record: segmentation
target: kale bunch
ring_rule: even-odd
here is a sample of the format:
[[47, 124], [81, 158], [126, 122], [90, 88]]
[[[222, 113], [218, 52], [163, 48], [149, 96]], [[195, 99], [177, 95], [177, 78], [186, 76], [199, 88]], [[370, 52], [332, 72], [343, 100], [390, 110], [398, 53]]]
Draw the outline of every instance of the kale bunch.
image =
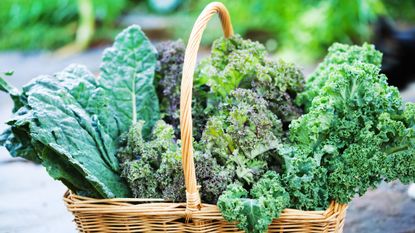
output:
[[[291, 120], [298, 118], [302, 113], [302, 109], [293, 104], [293, 100], [299, 92], [303, 90], [304, 82], [304, 78], [299, 69], [292, 64], [281, 61], [278, 62], [267, 59], [265, 47], [260, 43], [242, 39], [239, 35], [235, 35], [230, 38], [221, 38], [215, 41], [212, 48], [211, 55], [200, 63], [195, 73], [196, 101], [195, 106], [202, 106], [194, 115], [196, 119], [206, 119], [205, 115], [212, 115], [216, 110], [216, 106], [225, 101], [226, 97], [234, 90], [238, 88], [251, 89], [267, 101], [270, 102], [268, 108], [281, 119], [284, 124], [288, 125]], [[198, 125], [204, 126], [206, 120]]]
[[[156, 123], [153, 129], [149, 140], [145, 140], [142, 135], [143, 125], [142, 120], [132, 126], [128, 134], [123, 135], [120, 141], [120, 148], [117, 155], [120, 161], [122, 170], [122, 177], [126, 178], [129, 186], [134, 196], [138, 198], [162, 198], [169, 201], [181, 202], [186, 201], [184, 177], [182, 167], [182, 162], [180, 142], [176, 140], [172, 126], [161, 120]], [[218, 197], [225, 189], [228, 184], [232, 182], [232, 172], [225, 169], [217, 163], [215, 159], [206, 154], [196, 152], [195, 155], [197, 180], [201, 186], [202, 200], [206, 203], [216, 203]]]
[[331, 75], [334, 68], [342, 64], [352, 64], [356, 62], [360, 62], [372, 64], [376, 66], [380, 66], [382, 61], [382, 54], [375, 49], [374, 45], [368, 44], [366, 43], [361, 46], [353, 45], [352, 46], [338, 43], [334, 43], [328, 50], [328, 53], [322, 62], [318, 66], [314, 72], [309, 76], [305, 85], [305, 89], [303, 92], [299, 93], [295, 101], [297, 105], [303, 105], [306, 111], [311, 107], [312, 101], [319, 93]]
[[290, 199], [288, 193], [282, 186], [279, 175], [272, 171], [267, 171], [254, 185], [249, 193], [241, 184], [232, 184], [228, 186], [228, 188], [220, 197], [217, 204], [224, 218], [230, 222], [237, 222], [237, 227], [244, 230], [247, 232], [257, 233], [264, 232], [267, 230], [273, 219], [278, 218], [283, 209], [285, 209], [289, 204]]
[[220, 164], [226, 167], [230, 170], [236, 171], [236, 179], [247, 187], [253, 184], [262, 175], [271, 168], [268, 164], [272, 161], [276, 149], [281, 142], [282, 130], [282, 124], [276, 115], [269, 110], [267, 101], [252, 90], [244, 89], [237, 89], [230, 94], [221, 105], [216, 114], [209, 119], [207, 123], [201, 139], [199, 150], [206, 152], [216, 158]]
[[[278, 180], [273, 180], [273, 188], [282, 188], [289, 196], [288, 201], [279, 200], [276, 205], [279, 212], [286, 207], [307, 210], [326, 209], [332, 199], [340, 203], [348, 203], [356, 194], [362, 195], [370, 188], [374, 188], [383, 180], [399, 180], [405, 183], [415, 181], [415, 104], [409, 103], [404, 105], [397, 89], [388, 85], [386, 76], [380, 73], [381, 54], [369, 45], [353, 46], [334, 44], [327, 57], [307, 82], [304, 91], [300, 92], [296, 101], [307, 107], [307, 112], [290, 123], [288, 132], [274, 131], [269, 128], [267, 132], [280, 132], [275, 135], [278, 140], [276, 144], [268, 143], [270, 137], [260, 135], [262, 140], [244, 132], [251, 130], [255, 133], [259, 122], [275, 119], [268, 114], [261, 114], [260, 121], [253, 121], [253, 113], [258, 113], [257, 109], [266, 109], [261, 113], [270, 112], [272, 104], [256, 89], [246, 91], [241, 96], [245, 99], [239, 100], [230, 94], [220, 109], [218, 115], [211, 118], [208, 123], [202, 139], [209, 152], [218, 157], [218, 161], [226, 161], [227, 167], [234, 167], [237, 172], [234, 184], [230, 185], [218, 201], [218, 205], [225, 218], [229, 221], [235, 221], [239, 223], [238, 227], [248, 232], [263, 232], [271, 222], [268, 206], [260, 206], [254, 193], [255, 187], [262, 185], [260, 177], [264, 172], [254, 178], [258, 182], [251, 186], [237, 173], [241, 163], [233, 163], [236, 157], [244, 162], [242, 168], [249, 167], [248, 171], [264, 171], [250, 164], [261, 164], [264, 170], [274, 170], [279, 173]], [[248, 147], [257, 152], [254, 145], [276, 145], [270, 149], [250, 160]], [[262, 194], [273, 189], [265, 185]], [[242, 127], [234, 127], [239, 122], [243, 122]], [[221, 155], [226, 155], [225, 160], [220, 160]], [[271, 89], [264, 88], [263, 94]], [[239, 109], [250, 109], [243, 112]], [[284, 196], [281, 191], [279, 197]]]
[[378, 124], [379, 136], [381, 138], [386, 142], [381, 145], [386, 155], [382, 161], [382, 173], [387, 181], [399, 180], [404, 183], [410, 183], [415, 181], [415, 108], [415, 104], [411, 103], [407, 103], [403, 113], [399, 116], [386, 113], [380, 116], [380, 123]]
[[[172, 127], [163, 121], [158, 121], [154, 127], [149, 142], [142, 137], [143, 122], [140, 121], [133, 125], [127, 134], [122, 136], [120, 143], [120, 148], [117, 155], [121, 163], [122, 172], [122, 176], [126, 178], [134, 197], [147, 198], [164, 198], [165, 194], [170, 194], [170, 191], [174, 186], [184, 188], [184, 183], [181, 168], [179, 162], [181, 157], [180, 149], [174, 140], [174, 132]], [[182, 192], [178, 192], [177, 195], [183, 194], [181, 197], [171, 197], [171, 195], [167, 195], [166, 199], [183, 199], [184, 189]], [[168, 171], [170, 176], [163, 177]], [[171, 181], [173, 180], [177, 182], [167, 182], [167, 180]]]
[[195, 166], [197, 181], [200, 186], [200, 192], [201, 198], [204, 203], [216, 204], [220, 195], [226, 190], [227, 186], [233, 182], [233, 177], [235, 176], [235, 172], [219, 164], [216, 159], [207, 153], [203, 153], [196, 151], [194, 155], [195, 162]]
[[182, 41], [178, 40], [179, 41], [170, 41], [162, 42], [156, 45], [156, 49], [158, 53], [157, 59], [157, 63], [154, 82], [159, 100], [162, 119], [167, 123], [172, 125], [176, 131], [176, 135], [178, 135], [179, 121], [180, 88], [184, 58], [185, 47]]
[[[335, 44], [330, 50], [328, 57], [312, 76], [308, 82], [303, 96], [312, 97], [306, 101], [310, 104], [307, 113], [291, 123], [290, 128], [290, 136], [291, 142], [310, 158], [314, 159], [320, 166], [327, 169], [327, 186], [330, 199], [342, 203], [347, 203], [357, 194], [362, 195], [370, 188], [374, 187], [384, 179], [390, 180], [399, 179], [404, 182], [415, 181], [415, 156], [413, 143], [414, 139], [414, 105], [409, 103], [405, 109], [397, 88], [388, 85], [386, 76], [380, 73], [380, 62], [381, 54], [368, 44], [361, 47]], [[317, 83], [320, 90], [316, 91], [312, 83]]]
[[132, 124], [140, 120], [145, 121], [142, 134], [146, 137], [155, 123], [159, 118], [159, 104], [153, 83], [156, 64], [156, 50], [137, 24], [133, 25], [122, 31], [116, 38], [113, 45], [104, 51], [100, 68], [99, 77], [95, 75], [84, 66], [73, 64], [63, 70], [52, 75], [42, 75], [33, 79], [20, 90], [11, 86], [0, 77], [0, 90], [9, 94], [14, 103], [13, 116], [7, 122], [7, 129], [0, 134], [0, 146], [5, 146], [13, 157], [21, 157], [41, 164], [53, 179], [62, 181], [71, 191], [79, 195], [101, 198], [125, 197], [130, 195], [127, 185], [120, 176], [120, 167], [116, 156], [117, 142], [121, 134], [129, 130]]
[[304, 77], [300, 70], [293, 64], [280, 60], [276, 62], [266, 60], [263, 66], [257, 66], [256, 75], [252, 82], [252, 89], [270, 103], [268, 108], [280, 118], [286, 127], [293, 120], [298, 118], [303, 112], [302, 108], [299, 107], [294, 104], [293, 100], [304, 88]]
[[283, 168], [280, 174], [281, 176], [281, 182], [283, 186], [290, 195], [290, 204], [286, 207], [305, 210], [311, 210], [326, 209], [328, 206], [330, 201], [327, 181], [327, 169], [321, 166], [319, 158], [310, 156], [301, 149], [294, 145], [287, 142], [278, 148], [278, 153], [283, 163]]

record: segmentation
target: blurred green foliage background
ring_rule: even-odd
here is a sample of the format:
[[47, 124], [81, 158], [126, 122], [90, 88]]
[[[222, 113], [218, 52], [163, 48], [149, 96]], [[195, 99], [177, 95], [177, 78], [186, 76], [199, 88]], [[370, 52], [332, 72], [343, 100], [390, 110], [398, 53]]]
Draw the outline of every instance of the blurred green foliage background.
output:
[[[75, 39], [76, 32], [80, 18], [78, 5], [81, 0], [0, 0], [0, 34], [0, 50], [13, 49], [23, 50], [34, 49], [55, 49], [71, 42]], [[114, 27], [118, 18], [128, 5], [126, 0], [91, 0], [93, 5], [94, 17], [99, 26], [99, 30], [95, 33], [95, 38], [98, 39], [110, 29]]]
[[[293, 56], [300, 56], [304, 59], [315, 59], [321, 57], [327, 47], [334, 42], [353, 43], [360, 43], [371, 39], [371, 26], [380, 15], [386, 15], [399, 21], [411, 23], [415, 22], [415, 1], [410, 0], [259, 0], [222, 0], [231, 13], [232, 21], [236, 32], [246, 37], [255, 39], [265, 43], [270, 51]], [[85, 44], [90, 46], [110, 40], [124, 26], [120, 22], [125, 15], [160, 15], [169, 19], [172, 23], [167, 31], [172, 38], [187, 38], [195, 19], [203, 8], [211, 0], [55, 0], [0, 0], [0, 50], [23, 50], [44, 49], [53, 50], [78, 41], [77, 33], [88, 33], [92, 34], [83, 39]], [[220, 35], [218, 28], [210, 27], [209, 32], [205, 34], [204, 43], [209, 43]]]

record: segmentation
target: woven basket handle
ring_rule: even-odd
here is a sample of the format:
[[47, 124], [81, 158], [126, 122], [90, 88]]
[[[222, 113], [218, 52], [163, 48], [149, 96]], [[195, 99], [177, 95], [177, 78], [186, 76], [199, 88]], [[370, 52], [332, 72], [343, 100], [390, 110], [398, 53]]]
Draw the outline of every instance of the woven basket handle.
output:
[[186, 208], [192, 210], [200, 209], [200, 197], [197, 185], [193, 156], [192, 137], [192, 98], [193, 78], [196, 61], [202, 35], [209, 21], [214, 14], [218, 13], [221, 21], [223, 31], [225, 37], [229, 37], [233, 35], [233, 30], [230, 19], [229, 13], [223, 4], [219, 2], [213, 2], [206, 6], [195, 22], [186, 48], [184, 60], [183, 71], [181, 86], [180, 109], [180, 123], [182, 147], [182, 160], [186, 189], [186, 195], [187, 203]]

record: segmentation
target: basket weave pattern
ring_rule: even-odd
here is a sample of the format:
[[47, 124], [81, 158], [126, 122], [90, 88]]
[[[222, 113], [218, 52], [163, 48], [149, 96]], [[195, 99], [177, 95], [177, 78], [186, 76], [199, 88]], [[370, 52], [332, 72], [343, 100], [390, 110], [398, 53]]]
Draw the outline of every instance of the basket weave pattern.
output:
[[[118, 232], [122, 233], [143, 232], [187, 232], [191, 233], [202, 232], [242, 232], [232, 223], [225, 221], [216, 205], [201, 203], [197, 183], [193, 158], [192, 137], [192, 120], [191, 111], [193, 80], [193, 76], [196, 63], [197, 54], [203, 32], [212, 16], [218, 14], [220, 19], [225, 38], [234, 35], [228, 11], [223, 4], [215, 2], [208, 5], [199, 16], [194, 25], [186, 48], [181, 87], [180, 116], [180, 122], [182, 146], [182, 160], [186, 190], [186, 203], [172, 203], [162, 202], [158, 199], [117, 198], [113, 199], [96, 199], [79, 196], [68, 191], [63, 197], [68, 210], [73, 213], [79, 232]], [[289, 233], [293, 232], [308, 232], [312, 233], [323, 232], [327, 233], [342, 232], [346, 213], [347, 205], [343, 205], [332, 202], [326, 211], [304, 211], [292, 209], [285, 209], [279, 218], [275, 219], [269, 227], [269, 232]]]

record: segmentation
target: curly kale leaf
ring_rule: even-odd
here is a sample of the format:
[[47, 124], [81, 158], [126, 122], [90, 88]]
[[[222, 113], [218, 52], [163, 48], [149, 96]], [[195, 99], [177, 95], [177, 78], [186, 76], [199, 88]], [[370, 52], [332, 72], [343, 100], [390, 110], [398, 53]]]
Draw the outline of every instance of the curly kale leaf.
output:
[[197, 151], [194, 156], [195, 160], [195, 167], [198, 184], [201, 185], [200, 191], [202, 202], [207, 203], [216, 204], [219, 196], [223, 193], [229, 184], [233, 182], [233, 177], [235, 176], [235, 172], [222, 166], [218, 164], [215, 158], [210, 155], [205, 153], [203, 154]]
[[293, 100], [299, 92], [303, 91], [304, 81], [304, 77], [300, 70], [293, 64], [285, 62], [282, 60], [275, 62], [265, 60], [262, 66], [257, 66], [255, 77], [252, 82], [253, 89], [269, 103], [269, 109], [275, 114], [287, 125], [293, 120], [298, 118], [303, 113], [302, 109], [294, 105]]
[[280, 143], [280, 138], [282, 135], [282, 125], [278, 117], [269, 110], [267, 102], [261, 97], [253, 91], [245, 89], [238, 89], [233, 91], [223, 104], [216, 115], [210, 118], [203, 133], [199, 149], [206, 152], [216, 158], [221, 165], [225, 165], [231, 170], [235, 170], [238, 179], [245, 184], [250, 185], [269, 169], [267, 162], [271, 160], [276, 148]]
[[218, 206], [224, 218], [230, 222], [237, 222], [237, 227], [249, 233], [263, 232], [267, 231], [268, 227], [274, 218], [278, 218], [283, 209], [289, 206], [289, 195], [282, 186], [280, 182], [280, 177], [274, 172], [271, 171], [264, 174], [260, 180], [254, 184], [249, 196], [247, 191], [239, 184], [230, 184], [224, 193], [219, 197]]
[[292, 64], [281, 61], [277, 62], [267, 59], [265, 47], [259, 43], [248, 40], [243, 40], [238, 34], [230, 38], [221, 38], [215, 41], [212, 49], [211, 56], [201, 62], [197, 69], [195, 77], [196, 97], [196, 106], [206, 106], [195, 113], [195, 118], [202, 117], [206, 114], [213, 114], [217, 105], [223, 102], [232, 91], [238, 88], [252, 89], [269, 102], [269, 108], [287, 125], [292, 120], [298, 118], [303, 111], [294, 105], [292, 100], [298, 92], [303, 90], [304, 78], [301, 72]]
[[386, 113], [381, 115], [380, 122], [377, 127], [381, 133], [381, 138], [383, 139], [382, 150], [385, 151], [385, 158], [383, 158], [383, 174], [387, 180], [399, 180], [404, 183], [415, 182], [415, 107], [415, 103], [407, 103], [404, 111], [402, 115], [398, 117]]
[[[156, 70], [154, 82], [159, 100], [162, 119], [167, 123], [172, 125], [177, 130], [179, 126], [179, 115], [180, 93], [180, 85], [183, 67], [185, 46], [182, 41], [169, 41], [160, 43], [155, 47], [158, 53]], [[180, 134], [176, 131], [176, 135]]]
[[411, 117], [404, 117], [413, 114], [410, 106], [404, 112], [402, 100], [397, 89], [388, 85], [385, 76], [380, 73], [380, 54], [367, 44], [362, 47], [344, 47], [350, 49], [331, 57], [327, 62], [334, 59], [328, 66], [327, 72], [316, 73], [314, 80], [309, 80], [308, 86], [316, 80], [321, 80], [320, 91], [311, 99], [308, 113], [293, 121], [290, 127], [290, 140], [305, 153], [317, 161], [321, 161], [321, 166], [327, 168], [327, 184], [329, 189], [330, 199], [343, 203], [348, 203], [355, 194], [363, 195], [369, 188], [376, 186], [383, 179], [400, 179], [406, 182], [414, 180], [413, 169], [409, 164], [414, 161], [411, 143], [413, 139]]
[[129, 186], [133, 193], [134, 197], [145, 198], [153, 198], [162, 197], [161, 181], [157, 173], [163, 163], [170, 159], [170, 157], [161, 157], [167, 154], [171, 155], [177, 148], [174, 138], [173, 130], [171, 126], [167, 125], [162, 121], [157, 122], [153, 130], [150, 141], [144, 140], [142, 133], [144, 125], [144, 121], [139, 121], [130, 128], [128, 135], [124, 136], [123, 142], [117, 155], [122, 163], [122, 176], [127, 179]]
[[212, 47], [211, 56], [201, 62], [197, 69], [195, 80], [195, 84], [196, 86], [204, 84], [209, 86], [213, 96], [212, 97], [224, 98], [233, 90], [241, 86], [241, 82], [245, 79], [243, 84], [247, 84], [250, 85], [250, 81], [255, 78], [257, 66], [261, 66], [265, 59], [266, 53], [265, 47], [259, 43], [248, 40], [244, 40], [238, 34], [230, 38], [221, 38], [215, 41]]
[[332, 73], [333, 68], [343, 64], [350, 64], [356, 62], [360, 62], [365, 63], [372, 64], [376, 66], [380, 66], [382, 59], [382, 54], [376, 50], [374, 46], [366, 43], [361, 46], [340, 44], [341, 43], [335, 43], [328, 49], [328, 53], [322, 62], [318, 66], [314, 72], [309, 76], [305, 85], [305, 91], [299, 94], [295, 100], [298, 105], [303, 105], [307, 111], [311, 106], [312, 101], [319, 93], [321, 89], [326, 83]]
[[329, 195], [327, 183], [327, 171], [324, 167], [320, 166], [321, 163], [320, 158], [316, 157], [315, 158], [311, 157], [306, 153], [294, 145], [284, 144], [278, 148], [278, 154], [282, 157], [284, 162], [283, 171], [281, 175], [281, 181], [287, 191], [290, 195], [291, 203], [290, 207], [298, 209], [307, 210], [325, 209], [329, 203]]
[[[118, 157], [121, 162], [122, 171], [122, 176], [126, 178], [134, 196], [140, 198], [162, 198], [169, 201], [181, 202], [186, 200], [184, 177], [182, 167], [182, 162], [180, 142], [176, 140], [172, 126], [160, 120], [155, 124], [149, 141], [144, 140], [142, 134], [143, 122], [139, 121], [131, 128], [128, 134], [123, 136], [121, 143], [121, 148], [118, 153]], [[195, 156], [196, 172], [198, 181], [201, 186], [202, 200], [206, 203], [216, 203], [218, 197], [232, 180], [232, 173], [217, 163], [215, 159], [205, 154], [201, 154], [196, 151]]]

